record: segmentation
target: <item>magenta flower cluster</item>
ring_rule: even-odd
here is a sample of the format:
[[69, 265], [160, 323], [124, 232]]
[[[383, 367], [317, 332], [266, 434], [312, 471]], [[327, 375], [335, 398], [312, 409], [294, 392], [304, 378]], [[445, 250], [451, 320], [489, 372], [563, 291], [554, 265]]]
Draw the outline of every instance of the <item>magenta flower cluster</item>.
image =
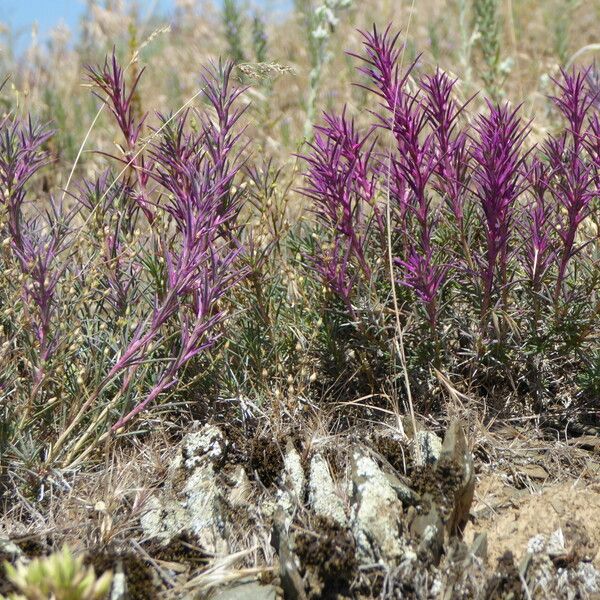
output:
[[571, 260], [584, 247], [581, 228], [599, 194], [600, 119], [598, 115], [599, 97], [592, 70], [565, 72], [555, 82], [558, 92], [552, 100], [565, 120], [564, 130], [537, 145], [530, 141], [530, 124], [522, 119], [522, 107], [487, 100], [481, 113], [472, 109], [479, 99], [458, 103], [455, 92], [457, 81], [438, 69], [432, 74], [417, 75], [419, 61], [402, 68], [402, 50], [390, 29], [363, 33], [364, 47], [359, 72], [365, 77], [359, 85], [371, 93], [376, 101], [372, 124], [362, 131], [344, 113], [339, 117], [328, 114], [306, 156], [305, 193], [312, 201], [318, 224], [328, 240], [326, 252], [321, 245], [311, 261], [326, 286], [351, 308], [361, 291], [372, 285], [373, 266], [388, 246], [385, 234], [388, 215], [395, 269], [392, 280], [411, 291], [424, 307], [429, 324], [436, 331], [444, 288], [452, 277], [460, 288], [475, 288], [483, 324], [496, 308], [506, 308], [519, 264], [523, 266], [535, 296], [543, 286], [553, 286], [556, 305], [563, 299]]
[[[35, 339], [33, 399], [44, 378], [44, 366], [58, 346], [58, 290], [67, 278], [81, 289], [86, 286], [87, 266], [69, 261], [77, 238], [86, 234], [86, 225], [97, 226], [103, 286], [99, 303], [111, 318], [124, 318], [128, 336], [116, 350], [110, 364], [60, 438], [62, 442], [82, 422], [109, 388], [133, 399], [134, 404], [116, 409], [122, 412], [111, 425], [114, 431], [124, 426], [162, 394], [174, 386], [188, 362], [212, 346], [222, 334], [221, 325], [228, 316], [222, 302], [228, 291], [245, 277], [246, 270], [239, 258], [244, 251], [236, 222], [241, 198], [232, 183], [242, 165], [240, 136], [243, 131], [240, 121], [245, 109], [238, 101], [244, 90], [232, 84], [232, 64], [216, 64], [202, 73], [201, 83], [207, 111], [184, 111], [177, 116], [158, 116], [159, 126], [154, 131], [145, 129], [146, 118], [134, 103], [139, 74], [127, 88], [125, 73], [114, 56], [101, 67], [88, 69], [95, 93], [106, 104], [124, 138], [121, 155], [115, 157], [121, 170], [117, 176], [107, 172], [92, 181], [84, 181], [72, 196], [77, 200], [75, 211], [65, 215], [60, 203], [50, 202], [51, 210], [45, 217], [26, 203], [29, 182], [50, 159], [45, 147], [52, 132], [9, 114], [0, 124], [0, 201], [8, 220], [2, 225], [4, 238], [22, 276], [22, 301], [29, 331]], [[162, 348], [161, 364], [148, 391], [142, 396], [130, 393], [141, 365], [150, 361], [156, 347]], [[136, 231], [149, 246], [150, 255], [131, 250]], [[139, 303], [150, 307], [146, 314], [138, 314], [135, 309]], [[154, 265], [151, 277], [148, 273], [148, 264]], [[144, 130], [148, 141], [141, 140]]]

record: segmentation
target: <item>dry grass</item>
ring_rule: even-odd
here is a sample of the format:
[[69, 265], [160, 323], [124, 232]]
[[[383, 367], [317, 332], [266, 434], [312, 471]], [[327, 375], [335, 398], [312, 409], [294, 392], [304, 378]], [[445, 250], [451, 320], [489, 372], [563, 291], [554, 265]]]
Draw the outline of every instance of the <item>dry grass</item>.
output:
[[[107, 448], [104, 462], [80, 472], [61, 474], [60, 488], [48, 489], [40, 503], [20, 496], [3, 518], [0, 536], [14, 540], [29, 552], [51, 552], [66, 543], [79, 552], [95, 554], [107, 550], [135, 555], [149, 567], [164, 585], [163, 598], [181, 598], [187, 593], [207, 598], [211, 591], [238, 581], [254, 580], [271, 581], [277, 569], [276, 556], [271, 545], [271, 512], [266, 508], [276, 502], [278, 486], [267, 488], [250, 473], [244, 494], [229, 497], [239, 515], [228, 536], [228, 554], [211, 556], [196, 546], [195, 551], [206, 557], [199, 563], [176, 557], [156, 557], [143, 538], [138, 522], [149, 497], [161, 489], [177, 450], [175, 442], [158, 432], [126, 449], [116, 446]], [[488, 533], [490, 569], [508, 548], [521, 556], [530, 538], [539, 534], [549, 534], [559, 527], [570, 537], [583, 526], [599, 522], [600, 492], [597, 485], [600, 463], [589, 450], [576, 448], [557, 432], [554, 438], [551, 431], [532, 426], [500, 422], [484, 425], [479, 412], [451, 402], [446, 413], [464, 423], [475, 459], [477, 479], [475, 500], [465, 538], [469, 542], [480, 530]], [[278, 439], [296, 439], [305, 461], [317, 452], [327, 458], [341, 496], [345, 495], [349, 485], [347, 456], [350, 449], [359, 445], [404, 478], [412, 468], [410, 445], [404, 446], [405, 457], [394, 461], [395, 468], [378, 449], [382, 437], [404, 438], [393, 415], [357, 418], [353, 426], [340, 432], [336, 406], [326, 411], [320, 410], [296, 423], [303, 436], [298, 440], [292, 431], [277, 430]], [[265, 414], [257, 427], [257, 436], [274, 436], [273, 425]], [[310, 517], [299, 513], [294, 528], [310, 532]], [[600, 548], [594, 544], [594, 530], [587, 530], [594, 562], [600, 560]], [[427, 428], [444, 428], [444, 422], [428, 423]], [[380, 412], [376, 408], [363, 405], [361, 410]]]
[[[65, 31], [52, 33], [47, 48], [34, 41], [19, 63], [11, 59], [9, 38], [5, 38], [2, 70], [11, 74], [14, 86], [8, 100], [20, 110], [56, 119], [58, 111], [69, 115], [71, 145], [82, 138], [76, 128], [83, 130], [91, 120], [89, 90], [82, 83], [82, 72], [86, 64], [99, 64], [114, 45], [125, 62], [137, 56], [138, 68], [147, 67], [140, 91], [141, 109], [173, 110], [197, 91], [199, 67], [227, 52], [218, 11], [208, 2], [178, 2], [170, 23], [155, 15], [132, 11], [125, 2], [114, 2], [110, 11], [95, 4], [83, 21], [81, 39], [74, 49]], [[461, 71], [458, 0], [422, 0], [396, 3], [391, 0], [370, 0], [355, 5], [340, 16], [340, 22], [330, 41], [330, 59], [325, 66], [318, 105], [328, 109], [339, 109], [345, 103], [358, 114], [364, 107], [365, 96], [348, 84], [356, 80], [354, 63], [344, 52], [358, 52], [361, 41], [357, 29], [370, 29], [376, 14], [380, 28], [390, 22], [405, 30], [410, 22], [406, 59], [412, 60], [416, 53], [422, 53], [420, 62], [427, 71], [437, 65], [461, 78], [460, 90], [466, 99], [481, 89], [481, 81], [476, 77], [481, 67], [476, 46], [472, 52], [474, 80], [469, 82]], [[558, 20], [567, 19], [564, 43], [568, 57], [576, 56], [576, 62], [589, 63], [598, 53], [595, 27], [600, 9], [600, 2], [572, 2], [573, 9], [562, 9], [563, 2], [526, 0], [519, 2], [502, 2], [502, 58], [512, 58], [512, 67], [503, 86], [506, 97], [515, 102], [524, 102], [529, 114], [536, 113], [536, 123], [542, 121], [548, 76], [556, 75], [560, 64], [554, 38]], [[241, 66], [240, 75], [252, 86], [254, 131], [266, 150], [284, 160], [301, 144], [305, 117], [304, 106], [310, 68], [306, 34], [299, 16], [284, 14], [267, 21], [268, 57], [272, 65], [267, 69], [249, 62]], [[89, 148], [107, 149], [112, 146], [111, 127], [103, 120], [90, 141]], [[64, 148], [57, 148], [65, 162], [56, 181], [72, 156], [65, 155]], [[98, 158], [85, 156], [90, 169]], [[259, 72], [261, 77], [246, 77], [248, 71]]]

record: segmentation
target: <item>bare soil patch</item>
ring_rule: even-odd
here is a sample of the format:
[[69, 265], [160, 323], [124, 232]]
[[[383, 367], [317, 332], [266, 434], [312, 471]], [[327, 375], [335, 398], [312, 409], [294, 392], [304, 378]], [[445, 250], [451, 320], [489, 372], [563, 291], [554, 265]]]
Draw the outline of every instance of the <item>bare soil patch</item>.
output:
[[600, 569], [600, 485], [578, 480], [568, 480], [541, 486], [532, 492], [526, 489], [519, 490], [503, 483], [501, 477], [492, 475], [480, 478], [472, 511], [474, 516], [465, 533], [466, 541], [472, 540], [476, 532], [485, 531], [488, 539], [488, 562], [494, 565], [506, 552], [511, 551], [519, 561], [527, 551], [530, 540], [539, 535], [548, 536], [559, 530], [563, 532], [567, 549], [571, 547], [585, 553], [587, 559]]

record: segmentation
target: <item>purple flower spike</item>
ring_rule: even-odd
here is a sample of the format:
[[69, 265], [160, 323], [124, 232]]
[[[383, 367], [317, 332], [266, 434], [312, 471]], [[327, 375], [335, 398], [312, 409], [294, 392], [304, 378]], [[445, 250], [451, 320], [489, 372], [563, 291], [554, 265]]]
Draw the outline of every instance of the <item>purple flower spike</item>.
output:
[[[552, 170], [552, 183], [550, 190], [558, 204], [564, 210], [559, 211], [557, 227], [559, 237], [562, 243], [562, 250], [560, 254], [558, 275], [554, 295], [555, 305], [559, 301], [570, 260], [582, 248], [576, 244], [578, 228], [589, 214], [592, 200], [597, 193], [597, 175], [593, 157], [595, 133], [593, 119], [589, 130], [587, 117], [594, 104], [594, 96], [590, 93], [587, 81], [590, 70], [580, 72], [562, 72], [562, 81], [556, 81], [561, 95], [552, 98], [567, 123], [567, 131], [559, 138], [550, 138], [545, 145], [545, 151], [548, 156]], [[585, 151], [591, 147], [592, 161], [587, 159]]]
[[41, 126], [33, 123], [30, 118], [25, 124], [18, 119], [11, 120], [7, 119], [2, 122], [2, 129], [0, 133], [0, 202], [6, 207], [8, 214], [8, 226], [13, 245], [18, 249], [23, 250], [22, 209], [26, 194], [26, 186], [29, 180], [44, 166], [49, 163], [49, 155], [41, 148], [54, 133]]
[[330, 285], [334, 283], [333, 288], [347, 302], [351, 287], [347, 282], [353, 278], [348, 271], [354, 263], [368, 281], [371, 276], [371, 269], [366, 260], [367, 226], [368, 210], [372, 210], [377, 224], [380, 229], [384, 226], [382, 213], [374, 203], [374, 184], [370, 167], [372, 147], [367, 145], [370, 132], [365, 136], [359, 136], [352, 121], [348, 120], [344, 112], [339, 118], [325, 115], [325, 124], [316, 128], [314, 141], [310, 144], [311, 152], [302, 157], [308, 165], [303, 193], [313, 201], [316, 217], [328, 230], [333, 232], [333, 252], [314, 257], [315, 268]]
[[473, 162], [473, 192], [479, 200], [483, 213], [483, 224], [486, 235], [486, 265], [482, 275], [484, 293], [481, 313], [485, 315], [490, 307], [496, 269], [500, 271], [500, 283], [506, 291], [509, 242], [515, 203], [525, 188], [526, 183], [522, 174], [526, 156], [521, 150], [525, 138], [529, 130], [527, 125], [523, 125], [518, 115], [519, 107], [513, 110], [506, 104], [502, 106], [495, 105], [488, 101], [489, 114], [479, 116], [474, 128], [475, 134], [470, 150]]
[[[1, 121], [0, 142], [0, 202], [5, 208], [8, 218], [7, 227], [8, 239], [24, 279], [21, 294], [29, 328], [38, 345], [37, 352], [37, 365], [34, 375], [34, 386], [38, 386], [44, 377], [44, 364], [54, 352], [57, 342], [52, 335], [52, 319], [54, 315], [56, 289], [62, 270], [56, 264], [58, 255], [64, 247], [66, 231], [57, 221], [47, 232], [37, 219], [25, 219], [23, 212], [27, 191], [27, 183], [49, 160], [48, 154], [43, 150], [43, 146], [53, 133], [38, 125], [34, 125], [30, 118], [27, 122], [7, 117]], [[50, 207], [58, 218], [56, 207], [51, 200]]]
[[[408, 81], [415, 63], [402, 73], [400, 66], [401, 53], [397, 45], [398, 35], [391, 37], [389, 27], [381, 36], [375, 28], [372, 33], [363, 33], [366, 56], [362, 59], [366, 65], [359, 70], [369, 77], [371, 85], [368, 89], [381, 99], [381, 109], [375, 113], [380, 127], [389, 131], [395, 142], [395, 149], [383, 160], [385, 167], [384, 180], [395, 203], [396, 233], [403, 241], [405, 260], [397, 259], [396, 263], [404, 268], [405, 275], [401, 283], [414, 290], [418, 297], [426, 306], [432, 328], [436, 325], [436, 297], [447, 270], [433, 263], [433, 235], [438, 217], [428, 189], [434, 174], [443, 176], [447, 184], [459, 189], [462, 166], [453, 170], [455, 158], [464, 156], [464, 139], [456, 143], [454, 129], [459, 110], [452, 98], [453, 81], [439, 70], [435, 76], [421, 80], [421, 88], [414, 92], [409, 91]], [[458, 211], [463, 192], [449, 189]], [[416, 232], [410, 226], [411, 218], [417, 223]]]
[[588, 114], [595, 101], [595, 95], [590, 92], [588, 81], [591, 71], [591, 66], [585, 70], [578, 72], [574, 70], [570, 73], [561, 69], [562, 78], [553, 80], [559, 90], [559, 95], [552, 97], [554, 103], [562, 114], [568, 124], [568, 131], [572, 138], [575, 154], [584, 140], [586, 120]]
[[[242, 91], [230, 87], [231, 64], [227, 63], [205, 72], [203, 80], [207, 99], [217, 116], [216, 124], [206, 115], [197, 115], [203, 124], [200, 133], [190, 132], [187, 127], [187, 112], [163, 129], [161, 137], [153, 146], [151, 154], [156, 166], [150, 175], [169, 193], [169, 199], [160, 206], [173, 218], [175, 230], [169, 239], [162, 240], [160, 244], [166, 269], [165, 291], [156, 301], [150, 322], [145, 330], [142, 326], [137, 328], [129, 345], [104, 380], [109, 382], [122, 372], [134, 369], [142, 359], [148, 346], [158, 336], [163, 325], [178, 316], [180, 320], [179, 352], [160, 375], [149, 394], [113, 425], [113, 432], [122, 427], [150, 405], [159, 395], [173, 386], [181, 369], [194, 357], [214, 344], [220, 335], [214, 330], [226, 317], [225, 311], [219, 309], [219, 302], [230, 288], [246, 276], [248, 270], [237, 260], [244, 247], [232, 235], [235, 220], [239, 211], [238, 198], [230, 193], [233, 178], [240, 169], [240, 151], [237, 147], [240, 135], [233, 130], [244, 110], [236, 107], [236, 100]], [[124, 387], [131, 381], [131, 372], [125, 376]]]
[[135, 76], [128, 90], [126, 86], [124, 69], [119, 65], [113, 50], [111, 59], [106, 58], [103, 67], [87, 67], [89, 78], [99, 91], [93, 90], [94, 94], [109, 107], [125, 140], [125, 145], [122, 149], [123, 157], [117, 157], [121, 162], [130, 166], [135, 175], [139, 188], [139, 192], [135, 197], [135, 201], [142, 210], [149, 222], [153, 222], [154, 214], [147, 193], [147, 186], [149, 179], [149, 175], [144, 154], [137, 148], [147, 115], [138, 115], [135, 99], [139, 82], [144, 70], [140, 70]]
[[436, 303], [439, 291], [443, 284], [449, 268], [448, 265], [434, 265], [431, 253], [423, 255], [413, 251], [406, 261], [396, 259], [396, 263], [403, 269], [404, 277], [398, 281], [400, 284], [412, 289], [425, 306], [427, 311], [429, 321], [431, 328], [435, 331], [437, 323], [437, 308]]
[[552, 212], [546, 197], [550, 181], [550, 167], [536, 157], [533, 160], [528, 172], [527, 177], [533, 197], [532, 201], [527, 204], [524, 213], [524, 226], [522, 226], [525, 250], [523, 258], [523, 266], [528, 274], [534, 291], [539, 292], [541, 283], [555, 256], [554, 245], [551, 238]]
[[460, 229], [463, 229], [463, 205], [468, 183], [470, 157], [467, 148], [467, 137], [464, 131], [457, 132], [458, 118], [466, 105], [459, 106], [452, 95], [456, 81], [438, 68], [433, 76], [425, 76], [421, 81], [421, 86], [426, 95], [424, 106], [431, 127], [434, 133], [436, 143], [434, 149], [436, 157], [435, 179], [433, 186], [444, 199], [448, 205]]

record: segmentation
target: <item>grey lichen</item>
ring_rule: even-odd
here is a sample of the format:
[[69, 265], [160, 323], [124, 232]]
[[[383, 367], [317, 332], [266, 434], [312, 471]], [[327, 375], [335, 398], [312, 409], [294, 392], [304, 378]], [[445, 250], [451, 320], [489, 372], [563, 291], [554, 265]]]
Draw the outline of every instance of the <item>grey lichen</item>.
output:
[[359, 451], [354, 451], [353, 456], [352, 476], [354, 485], [352, 520], [352, 526], [357, 543], [359, 557], [364, 561], [378, 562], [383, 561], [389, 564], [397, 564], [404, 552], [404, 546], [401, 535], [401, 528], [403, 508], [402, 504], [389, 481], [373, 460]]
[[337, 491], [326, 460], [319, 454], [317, 454], [311, 459], [309, 481], [309, 497], [310, 503], [316, 515], [332, 519], [341, 526], [346, 526], [347, 520], [344, 508], [344, 504]]
[[184, 437], [181, 446], [181, 455], [176, 459], [177, 465], [171, 472], [170, 480], [162, 495], [151, 497], [140, 520], [146, 538], [157, 540], [166, 545], [175, 537], [185, 532], [192, 533], [201, 546], [210, 552], [219, 553], [228, 551], [225, 533], [226, 525], [222, 511], [224, 502], [217, 479], [217, 471], [216, 467], [224, 456], [226, 445], [221, 431], [213, 426], [206, 426], [198, 431], [190, 433]]

